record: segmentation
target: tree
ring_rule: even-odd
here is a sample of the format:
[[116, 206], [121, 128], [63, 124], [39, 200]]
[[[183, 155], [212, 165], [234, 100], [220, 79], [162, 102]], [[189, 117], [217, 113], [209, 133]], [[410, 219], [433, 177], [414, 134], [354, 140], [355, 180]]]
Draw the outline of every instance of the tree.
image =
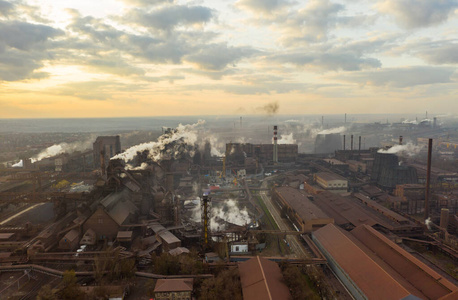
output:
[[56, 300], [58, 299], [54, 292], [53, 292], [51, 287], [49, 284], [45, 284], [47, 285], [42, 286], [37, 295], [37, 300]]

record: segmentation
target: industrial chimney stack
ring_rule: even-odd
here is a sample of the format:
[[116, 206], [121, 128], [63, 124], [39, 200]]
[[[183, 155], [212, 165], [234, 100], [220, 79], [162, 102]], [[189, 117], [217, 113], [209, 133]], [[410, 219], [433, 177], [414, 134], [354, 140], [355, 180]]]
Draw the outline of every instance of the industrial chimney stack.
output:
[[273, 156], [273, 160], [274, 164], [278, 163], [278, 152], [277, 135], [277, 130], [278, 128], [276, 124], [274, 127], [274, 135], [273, 137], [274, 141]]

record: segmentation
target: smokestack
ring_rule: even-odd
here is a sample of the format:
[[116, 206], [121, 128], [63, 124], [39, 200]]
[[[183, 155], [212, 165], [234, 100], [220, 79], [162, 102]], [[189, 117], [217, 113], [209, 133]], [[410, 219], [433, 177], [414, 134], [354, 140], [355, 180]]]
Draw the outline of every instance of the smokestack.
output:
[[428, 151], [427, 170], [426, 184], [425, 191], [425, 211], [424, 218], [426, 221], [429, 217], [429, 201], [430, 187], [431, 167], [432, 146], [432, 144], [433, 140], [429, 138], [428, 145]]
[[403, 136], [399, 136], [399, 145], [402, 145], [403, 143]]
[[359, 139], [358, 150], [361, 151], [361, 136], [359, 136]]
[[347, 136], [343, 135], [343, 150], [345, 150], [346, 146], [346, 137]]
[[441, 211], [440, 223], [440, 227], [447, 229], [449, 221], [449, 209], [445, 208], [442, 208]]
[[273, 160], [274, 164], [278, 163], [278, 153], [277, 136], [277, 130], [278, 128], [276, 124], [274, 127], [274, 141], [273, 156]]
[[351, 135], [351, 150], [353, 150], [353, 135]]
[[324, 116], [322, 116], [321, 125], [322, 129], [324, 125]]
[[433, 119], [433, 128], [436, 128], [437, 126], [437, 119], [435, 116]]

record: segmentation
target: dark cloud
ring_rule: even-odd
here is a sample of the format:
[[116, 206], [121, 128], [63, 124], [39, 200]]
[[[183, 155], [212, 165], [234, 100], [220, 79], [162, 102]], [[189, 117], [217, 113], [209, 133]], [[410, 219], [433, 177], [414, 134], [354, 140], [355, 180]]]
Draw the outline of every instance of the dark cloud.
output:
[[379, 5], [379, 11], [393, 15], [397, 23], [402, 26], [409, 29], [416, 28], [426, 27], [439, 24], [446, 21], [453, 13], [456, 8], [458, 8], [458, 0], [386, 0]]
[[207, 44], [209, 45], [204, 45], [197, 51], [185, 57], [185, 60], [197, 64], [201, 69], [210, 70], [221, 70], [225, 68], [230, 64], [234, 64], [238, 61], [243, 58], [249, 57], [258, 51], [247, 47], [231, 47], [224, 44]]
[[289, 6], [293, 3], [291, 1], [283, 0], [240, 0], [235, 4], [239, 7], [244, 8], [256, 13], [260, 12], [269, 14], [270, 13], [274, 13], [276, 10], [284, 8]]
[[446, 41], [438, 41], [422, 43], [418, 43], [410, 45], [411, 51], [423, 59], [427, 62], [433, 64], [458, 64], [458, 41], [444, 40]]
[[261, 111], [271, 116], [276, 115], [274, 114], [278, 113], [280, 107], [278, 102], [276, 101], [272, 102], [271, 102], [261, 107], [260, 108]]
[[0, 0], [0, 15], [7, 16], [8, 16], [10, 12], [12, 12], [14, 5], [12, 3]]
[[413, 67], [395, 68], [388, 68], [371, 71], [366, 71], [354, 73], [344, 74], [337, 76], [333, 76], [332, 78], [337, 80], [357, 83], [361, 85], [386, 86], [397, 88], [404, 88], [421, 85], [425, 85], [446, 83], [450, 83], [455, 70], [454, 68], [422, 66], [411, 66]]
[[40, 79], [48, 76], [48, 74], [43, 72], [37, 72], [43, 65], [43, 61], [54, 59], [52, 51], [50, 51], [50, 45], [49, 40], [63, 34], [63, 32], [48, 26], [16, 21], [10, 22], [4, 22], [0, 23], [0, 80], [11, 81], [26, 79]]
[[144, 10], [136, 9], [132, 10], [125, 16], [123, 18], [132, 23], [142, 26], [165, 31], [169, 31], [179, 26], [201, 25], [210, 21], [214, 16], [214, 11], [207, 7], [199, 6], [193, 6], [176, 5], [172, 6], [164, 6], [149, 12]]
[[63, 34], [63, 31], [55, 29], [49, 26], [43, 25], [33, 24], [24, 22], [16, 21], [12, 21], [10, 22], [6, 22], [0, 23], [0, 43], [7, 46], [21, 50], [29, 50], [33, 48], [35, 49], [38, 47], [43, 47], [44, 43], [49, 39]]

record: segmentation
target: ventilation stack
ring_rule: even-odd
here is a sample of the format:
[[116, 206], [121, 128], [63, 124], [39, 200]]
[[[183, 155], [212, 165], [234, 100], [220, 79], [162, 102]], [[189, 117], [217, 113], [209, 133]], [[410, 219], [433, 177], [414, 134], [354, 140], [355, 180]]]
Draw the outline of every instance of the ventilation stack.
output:
[[274, 127], [274, 135], [273, 137], [274, 141], [273, 156], [273, 160], [274, 164], [278, 163], [278, 150], [277, 137], [277, 133], [278, 127], [276, 124]]
[[201, 205], [202, 213], [201, 211], [203, 229], [202, 231], [203, 245], [202, 245], [204, 250], [208, 249], [209, 248], [210, 236], [210, 204], [211, 198], [206, 194], [204, 194], [201, 201]]
[[346, 150], [346, 137], [347, 136], [343, 135], [343, 150]]
[[361, 136], [359, 136], [359, 139], [358, 150], [361, 151]]

